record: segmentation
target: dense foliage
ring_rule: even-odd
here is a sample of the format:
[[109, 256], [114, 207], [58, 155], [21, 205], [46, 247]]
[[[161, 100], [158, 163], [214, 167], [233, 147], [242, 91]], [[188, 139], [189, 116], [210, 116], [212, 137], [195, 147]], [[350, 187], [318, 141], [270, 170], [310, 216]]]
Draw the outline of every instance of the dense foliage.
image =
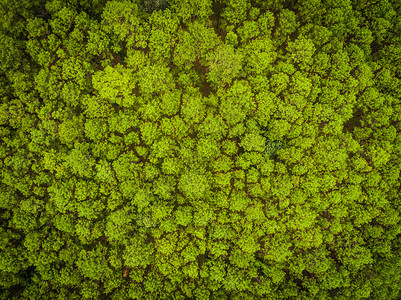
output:
[[401, 126], [401, 1], [395, 0], [72, 0], [0, 0], [0, 299], [398, 299], [401, 295], [401, 204], [400, 200]]

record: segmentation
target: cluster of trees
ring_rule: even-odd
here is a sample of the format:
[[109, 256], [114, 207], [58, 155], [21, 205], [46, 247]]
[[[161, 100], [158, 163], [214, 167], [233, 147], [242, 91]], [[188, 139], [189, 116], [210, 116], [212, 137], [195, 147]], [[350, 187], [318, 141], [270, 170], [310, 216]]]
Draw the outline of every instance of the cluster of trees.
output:
[[401, 288], [401, 209], [400, 190], [401, 150], [401, 2], [397, 0], [93, 0], [2, 0], [0, 10], [0, 299], [385, 299], [399, 299]]

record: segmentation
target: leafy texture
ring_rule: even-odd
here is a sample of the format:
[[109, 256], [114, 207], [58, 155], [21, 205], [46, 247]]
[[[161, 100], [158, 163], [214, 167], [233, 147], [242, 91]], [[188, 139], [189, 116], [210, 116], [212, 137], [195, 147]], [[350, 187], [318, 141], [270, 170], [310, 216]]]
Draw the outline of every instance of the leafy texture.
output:
[[108, 0], [1, 0], [0, 13], [0, 299], [358, 299], [401, 299], [401, 210], [400, 196], [401, 144], [401, 1], [391, 0], [325, 0]]

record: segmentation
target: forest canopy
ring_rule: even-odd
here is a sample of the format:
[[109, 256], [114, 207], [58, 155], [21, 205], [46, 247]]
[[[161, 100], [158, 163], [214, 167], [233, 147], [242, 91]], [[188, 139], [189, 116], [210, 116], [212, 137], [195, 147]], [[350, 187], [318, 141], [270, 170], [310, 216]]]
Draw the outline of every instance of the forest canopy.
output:
[[0, 299], [198, 299], [366, 299], [385, 300], [401, 298], [401, 194], [401, 0], [0, 0]]

